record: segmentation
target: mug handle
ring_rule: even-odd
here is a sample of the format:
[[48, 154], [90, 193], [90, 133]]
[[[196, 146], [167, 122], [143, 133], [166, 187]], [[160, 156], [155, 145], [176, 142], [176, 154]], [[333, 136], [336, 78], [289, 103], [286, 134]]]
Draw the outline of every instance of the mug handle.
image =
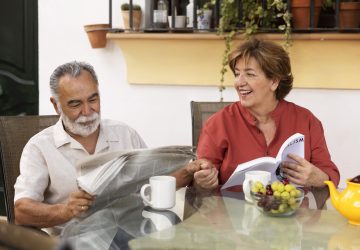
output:
[[143, 200], [146, 204], [151, 206], [152, 205], [150, 200], [149, 199], [149, 195], [145, 195], [145, 192], [147, 188], [151, 188], [150, 184], [146, 184], [142, 186], [140, 193]]
[[243, 183], [243, 186], [242, 186], [245, 198], [248, 202], [252, 202], [252, 199], [250, 197], [250, 186], [251, 182], [250, 184], [251, 180], [249, 179], [245, 179]]
[[150, 221], [152, 220], [148, 218], [144, 218], [142, 222], [141, 223], [140, 227], [140, 231], [142, 235], [146, 235], [148, 234], [145, 230], [146, 224]]

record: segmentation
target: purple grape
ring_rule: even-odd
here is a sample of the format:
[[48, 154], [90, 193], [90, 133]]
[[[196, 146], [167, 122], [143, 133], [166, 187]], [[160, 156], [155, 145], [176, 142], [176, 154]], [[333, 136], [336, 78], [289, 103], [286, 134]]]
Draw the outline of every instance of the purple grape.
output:
[[281, 182], [285, 185], [289, 184], [289, 180], [286, 178], [284, 178]]
[[360, 175], [357, 176], [350, 180], [350, 182], [359, 183], [360, 183]]
[[270, 189], [271, 190], [266, 190], [266, 195], [271, 196], [273, 195], [273, 191]]

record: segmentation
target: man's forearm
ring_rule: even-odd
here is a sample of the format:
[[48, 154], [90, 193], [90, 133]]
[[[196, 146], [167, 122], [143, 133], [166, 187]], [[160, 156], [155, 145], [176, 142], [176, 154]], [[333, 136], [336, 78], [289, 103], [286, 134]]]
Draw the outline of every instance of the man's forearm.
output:
[[193, 177], [193, 173], [191, 173], [186, 169], [188, 168], [184, 167], [180, 169], [179, 169], [171, 174], [170, 175], [175, 177], [176, 179], [176, 189], [178, 189], [187, 186], [192, 183]]
[[71, 219], [71, 214], [67, 213], [64, 204], [58, 204], [52, 205], [46, 204], [29, 199], [23, 198], [16, 201], [15, 206], [15, 224], [21, 225], [32, 226], [40, 228], [52, 227], [58, 225], [65, 223]]

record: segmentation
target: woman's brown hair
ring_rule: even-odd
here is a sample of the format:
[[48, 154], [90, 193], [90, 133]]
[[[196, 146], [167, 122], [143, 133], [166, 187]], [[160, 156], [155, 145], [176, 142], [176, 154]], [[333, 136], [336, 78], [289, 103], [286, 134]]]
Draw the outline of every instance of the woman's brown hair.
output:
[[287, 52], [279, 45], [273, 42], [269, 41], [260, 40], [256, 38], [251, 38], [251, 39], [243, 43], [229, 54], [229, 65], [233, 73], [235, 73], [235, 67], [238, 60], [244, 58], [246, 63], [250, 57], [255, 59], [258, 63], [268, 79], [279, 79], [279, 84], [276, 90], [276, 98], [279, 100], [284, 99], [287, 94], [291, 91], [293, 84], [293, 76], [291, 72], [291, 68], [290, 59]]

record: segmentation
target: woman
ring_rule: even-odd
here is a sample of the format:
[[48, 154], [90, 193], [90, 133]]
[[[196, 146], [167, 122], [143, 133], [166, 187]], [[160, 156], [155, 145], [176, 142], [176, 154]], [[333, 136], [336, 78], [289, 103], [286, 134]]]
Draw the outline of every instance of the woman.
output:
[[322, 124], [310, 111], [293, 103], [283, 100], [292, 88], [293, 78], [291, 71], [290, 60], [287, 53], [281, 46], [269, 41], [262, 41], [255, 38], [245, 42], [231, 53], [229, 57], [229, 65], [235, 76], [234, 86], [241, 100], [226, 107], [208, 119], [203, 128], [199, 140], [197, 152], [199, 159], [207, 159], [211, 163], [204, 163], [201, 171], [197, 172], [194, 176], [195, 185], [207, 189], [212, 189], [225, 183], [239, 164], [261, 157], [268, 156], [275, 157], [282, 144], [287, 138], [296, 133], [302, 133], [305, 137], [305, 159], [293, 154], [288, 156], [297, 163], [282, 162], [282, 170], [291, 182], [299, 185], [320, 187], [324, 185], [323, 181], [329, 179], [338, 185], [340, 176], [338, 169], [332, 161], [326, 145]]

